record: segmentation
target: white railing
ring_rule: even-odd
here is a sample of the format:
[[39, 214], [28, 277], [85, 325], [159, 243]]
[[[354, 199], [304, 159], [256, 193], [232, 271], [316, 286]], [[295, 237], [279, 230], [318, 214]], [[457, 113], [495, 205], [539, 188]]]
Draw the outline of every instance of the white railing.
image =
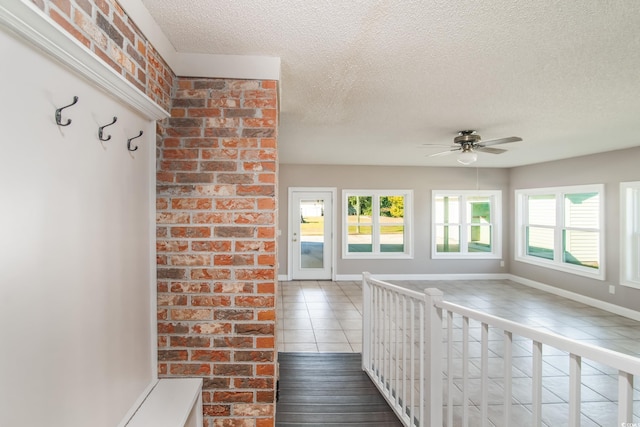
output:
[[[616, 371], [618, 379], [618, 426], [633, 425], [633, 375], [640, 375], [640, 359], [620, 353], [528, 327], [524, 325], [444, 301], [442, 292], [437, 289], [429, 289], [419, 292], [374, 279], [367, 273], [363, 273], [363, 335], [362, 366], [388, 402], [405, 426], [434, 427], [458, 425], [469, 426], [471, 408], [474, 412], [473, 425], [489, 426], [489, 363], [498, 360], [502, 366], [501, 373], [492, 372], [491, 380], [501, 382], [503, 399], [499, 404], [492, 402], [492, 416], [499, 419], [498, 423], [507, 426], [514, 425], [512, 382], [514, 337], [531, 342], [531, 423], [518, 419], [518, 425], [542, 426], [543, 346], [548, 346], [566, 354], [569, 362], [569, 396], [564, 396], [568, 402], [568, 426], [579, 427], [581, 416], [581, 372], [583, 359], [599, 363]], [[474, 360], [479, 359], [479, 390], [471, 400], [470, 360], [472, 352]], [[480, 325], [479, 353], [470, 351], [470, 322]], [[493, 357], [489, 359], [490, 329], [492, 334], [500, 333], [502, 341], [491, 341], [496, 348], [491, 349]], [[454, 403], [455, 379], [461, 390], [461, 399]], [[461, 344], [461, 348], [455, 348], [456, 343]]]

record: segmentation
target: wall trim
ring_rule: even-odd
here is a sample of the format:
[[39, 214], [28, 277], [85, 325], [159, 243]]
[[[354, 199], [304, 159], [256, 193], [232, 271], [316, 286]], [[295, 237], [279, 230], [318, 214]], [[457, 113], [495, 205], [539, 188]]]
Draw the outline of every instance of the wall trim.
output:
[[593, 307], [597, 308], [638, 321], [640, 321], [640, 312], [623, 307], [579, 294], [525, 278], [518, 276], [507, 274], [508, 279], [523, 285], [527, 286], [569, 299], [586, 304]]
[[48, 16], [27, 0], [4, 2], [0, 4], [0, 24], [18, 36], [36, 47], [92, 84], [118, 100], [129, 106], [150, 120], [160, 120], [171, 115], [158, 105], [154, 101], [110, 67], [82, 44], [71, 36]]
[[177, 51], [158, 24], [140, 0], [118, 0], [120, 5], [175, 73], [180, 76], [259, 80], [280, 80], [281, 62], [280, 57], [253, 55], [236, 55], [208, 54], [181, 52]]

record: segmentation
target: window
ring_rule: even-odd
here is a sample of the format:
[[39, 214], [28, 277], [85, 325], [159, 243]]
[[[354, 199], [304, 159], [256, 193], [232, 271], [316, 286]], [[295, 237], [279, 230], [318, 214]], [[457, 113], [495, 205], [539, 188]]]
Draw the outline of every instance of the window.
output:
[[432, 258], [501, 258], [501, 191], [434, 191], [432, 197], [433, 228], [432, 233]]
[[628, 286], [636, 288], [640, 288], [640, 181], [638, 182], [628, 182], [620, 184], [621, 238], [620, 260], [621, 264], [620, 281], [622, 285]]
[[584, 186], [516, 190], [516, 260], [604, 280], [604, 268], [601, 256], [603, 252], [603, 185], [590, 185]]
[[412, 191], [408, 190], [378, 190], [374, 191], [366, 190], [344, 190], [343, 194], [344, 206], [344, 217], [343, 258], [412, 258], [411, 232], [411, 213]]

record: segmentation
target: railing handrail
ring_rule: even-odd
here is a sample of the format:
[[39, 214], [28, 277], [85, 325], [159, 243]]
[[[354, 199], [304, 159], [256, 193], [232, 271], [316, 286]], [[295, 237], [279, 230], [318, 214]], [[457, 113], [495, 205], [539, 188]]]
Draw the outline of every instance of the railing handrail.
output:
[[638, 362], [638, 358], [612, 350], [586, 343], [551, 332], [543, 331], [512, 321], [446, 301], [439, 301], [435, 305], [443, 309], [512, 333], [555, 348], [608, 366], [634, 375], [640, 375], [640, 366]]
[[424, 300], [424, 292], [420, 292], [416, 291], [403, 287], [390, 283], [379, 280], [371, 277], [370, 273], [364, 272], [363, 276], [366, 281], [370, 283], [374, 283], [379, 286], [406, 296], [420, 300]]

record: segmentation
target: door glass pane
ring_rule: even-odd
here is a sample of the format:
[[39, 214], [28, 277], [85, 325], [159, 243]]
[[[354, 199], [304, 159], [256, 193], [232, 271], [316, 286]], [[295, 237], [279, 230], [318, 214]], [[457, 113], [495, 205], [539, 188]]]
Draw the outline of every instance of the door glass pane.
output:
[[553, 260], [554, 258], [554, 230], [550, 228], [531, 227], [527, 227], [526, 246], [527, 255]]
[[348, 233], [347, 242], [348, 252], [372, 252], [372, 196], [348, 196]]
[[324, 214], [324, 200], [300, 200], [300, 263], [301, 268], [324, 268], [324, 231], [325, 227]]
[[599, 233], [595, 232], [575, 230], [565, 230], [563, 237], [564, 243], [563, 260], [567, 263], [593, 268], [599, 268]]
[[556, 208], [555, 195], [537, 195], [528, 197], [528, 224], [535, 225], [556, 226]]
[[381, 196], [379, 210], [380, 240], [380, 252], [404, 252], [404, 196], [400, 195], [398, 196]]
[[454, 252], [460, 252], [460, 230], [459, 226], [440, 226], [436, 226], [436, 251], [445, 253]]

